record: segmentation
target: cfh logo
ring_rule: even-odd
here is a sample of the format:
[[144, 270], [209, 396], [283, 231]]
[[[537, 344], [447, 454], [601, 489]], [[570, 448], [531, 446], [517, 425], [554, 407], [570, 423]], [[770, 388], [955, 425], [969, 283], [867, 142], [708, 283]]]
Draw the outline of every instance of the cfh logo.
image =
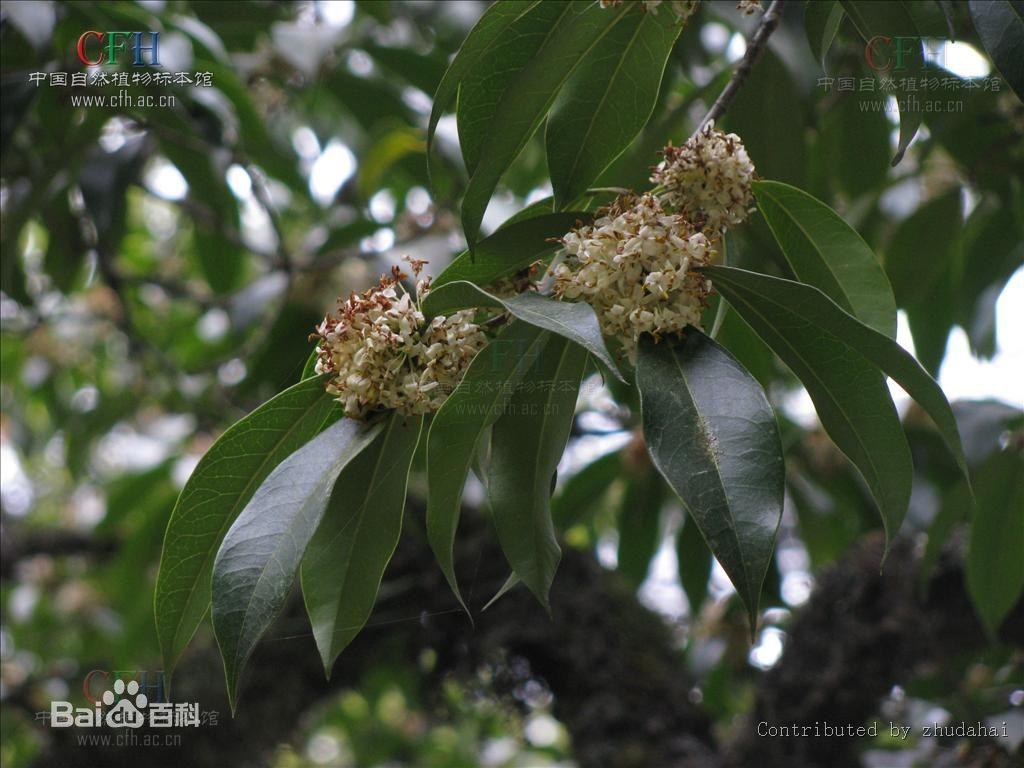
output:
[[944, 66], [945, 48], [942, 41], [933, 41], [916, 36], [901, 36], [875, 35], [865, 45], [865, 59], [869, 67], [877, 72], [898, 72], [912, 65], [919, 65], [926, 69], [933, 63], [939, 66]]
[[[77, 55], [85, 66], [117, 65], [126, 54], [134, 66], [159, 65], [159, 33], [154, 31], [147, 32], [115, 31], [102, 32], [96, 31], [86, 31], [79, 37], [77, 45]], [[149, 44], [144, 44], [144, 35], [149, 35]]]

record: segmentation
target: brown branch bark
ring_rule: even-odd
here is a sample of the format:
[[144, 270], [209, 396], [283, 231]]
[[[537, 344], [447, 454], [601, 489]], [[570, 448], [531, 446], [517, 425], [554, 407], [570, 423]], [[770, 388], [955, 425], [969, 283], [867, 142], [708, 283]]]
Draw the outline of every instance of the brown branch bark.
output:
[[708, 123], [720, 119], [723, 115], [766, 48], [768, 39], [777, 27], [781, 18], [783, 0], [773, 0], [761, 19], [758, 27], [747, 44], [746, 50], [731, 78], [708, 112], [698, 125], [695, 135]]

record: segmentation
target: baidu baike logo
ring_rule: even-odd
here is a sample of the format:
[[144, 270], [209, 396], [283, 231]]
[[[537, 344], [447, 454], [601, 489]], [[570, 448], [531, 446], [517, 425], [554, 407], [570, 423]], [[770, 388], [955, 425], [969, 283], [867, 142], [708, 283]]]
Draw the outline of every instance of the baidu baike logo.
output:
[[[102, 702], [107, 708], [105, 715], [105, 722], [108, 727], [140, 727], [144, 724], [146, 719], [144, 711], [148, 704], [147, 696], [139, 691], [139, 684], [134, 680], [127, 683], [119, 679], [114, 682], [113, 690], [108, 690], [103, 693]], [[117, 699], [124, 694], [128, 694], [126, 698]]]
[[198, 703], [176, 703], [150, 700], [136, 679], [127, 681], [117, 678], [109, 689], [104, 691], [91, 707], [77, 707], [69, 701], [52, 701], [49, 714], [50, 728], [137, 728], [148, 726], [152, 728], [197, 727], [203, 724]]

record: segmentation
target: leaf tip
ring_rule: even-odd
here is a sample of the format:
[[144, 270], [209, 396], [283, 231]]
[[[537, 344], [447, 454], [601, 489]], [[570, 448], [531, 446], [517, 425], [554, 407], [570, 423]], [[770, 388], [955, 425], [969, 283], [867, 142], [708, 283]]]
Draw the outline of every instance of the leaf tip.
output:
[[[502, 597], [504, 593], [503, 591], [500, 591], [496, 594], [482, 607], [481, 612], [482, 613], [486, 611], [496, 604], [498, 600]], [[473, 619], [470, 614], [470, 620], [473, 624]]]
[[481, 216], [471, 213], [467, 214], [464, 206], [462, 216], [462, 222], [463, 230], [471, 263], [475, 263], [475, 255], [480, 233]]
[[[462, 610], [473, 624], [472, 614], [460, 591], [452, 563], [453, 556], [452, 552], [453, 544], [450, 545], [442, 541], [434, 541], [430, 532], [428, 523], [428, 538], [437, 558], [443, 574], [453, 594]], [[428, 504], [428, 521], [431, 516], [431, 510]]]
[[161, 672], [164, 695], [165, 699], [169, 701], [171, 696], [173, 672], [173, 667], [165, 669]]
[[233, 719], [237, 712], [238, 700], [237, 681], [232, 681], [229, 676], [227, 680], [227, 692], [230, 712]]
[[330, 646], [331, 638], [329, 637], [322, 643], [319, 636], [314, 635], [318, 647], [320, 659], [322, 664], [325, 677], [325, 681], [329, 682], [331, 678], [333, 669], [333, 663], [337, 656], [331, 657], [331, 650]]
[[[471, 611], [465, 602], [457, 589], [453, 590], [460, 607], [470, 622], [471, 628], [475, 629], [475, 622]], [[489, 607], [490, 603], [482, 609], [485, 610]]]
[[[553, 619], [553, 613], [550, 601], [550, 595], [549, 588], [541, 590], [535, 590], [530, 584], [526, 584], [546, 614], [549, 620]], [[500, 596], [501, 595], [497, 595], [496, 598]], [[493, 604], [494, 600], [491, 601]]]
[[888, 558], [892, 548], [892, 541], [889, 536], [887, 530], [886, 532], [885, 544], [879, 567], [879, 576], [883, 573]]
[[165, 690], [169, 692], [171, 680], [176, 666], [176, 659], [171, 654], [163, 653], [161, 657], [163, 664], [163, 668], [162, 672]]

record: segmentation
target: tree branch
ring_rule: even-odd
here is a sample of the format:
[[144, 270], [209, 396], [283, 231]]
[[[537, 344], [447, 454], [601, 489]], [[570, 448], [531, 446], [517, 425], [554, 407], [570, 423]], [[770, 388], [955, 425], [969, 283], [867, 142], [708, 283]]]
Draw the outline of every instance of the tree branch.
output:
[[781, 18], [783, 0], [773, 0], [761, 20], [752, 38], [748, 41], [745, 53], [728, 83], [698, 126], [695, 136], [707, 123], [721, 119], [754, 66], [763, 54], [769, 37], [774, 32]]
[[0, 528], [0, 578], [5, 580], [17, 576], [18, 564], [24, 560], [39, 555], [54, 557], [79, 555], [99, 558], [109, 556], [117, 550], [119, 544], [116, 540], [98, 537], [95, 533], [56, 529], [25, 529], [21, 524], [13, 524], [5, 513]]

